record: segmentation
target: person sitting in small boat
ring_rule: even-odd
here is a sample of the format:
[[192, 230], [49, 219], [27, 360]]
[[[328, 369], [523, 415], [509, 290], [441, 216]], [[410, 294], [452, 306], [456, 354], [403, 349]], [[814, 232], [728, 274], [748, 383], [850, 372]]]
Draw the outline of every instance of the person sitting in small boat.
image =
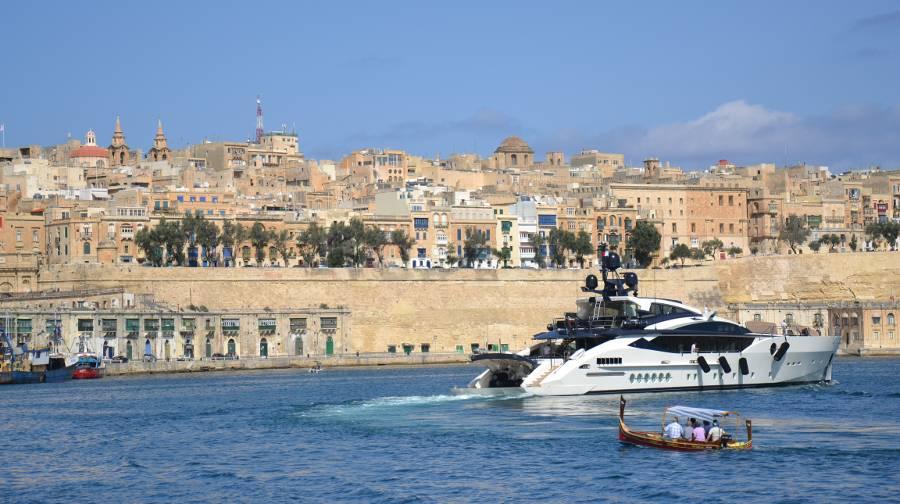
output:
[[706, 440], [706, 432], [701, 423], [695, 419], [694, 419], [692, 424], [693, 426], [692, 436], [691, 441], [700, 441], [702, 442]]
[[683, 434], [683, 430], [679, 422], [678, 417], [674, 417], [670, 423], [665, 427], [665, 437], [671, 439], [677, 439], [681, 438]]
[[683, 440], [689, 441], [692, 439], [694, 422], [695, 423], [697, 419], [691, 418], [689, 420], [683, 428]]
[[719, 442], [724, 433], [723, 429], [719, 425], [717, 420], [714, 420], [712, 426], [707, 435], [707, 442]]

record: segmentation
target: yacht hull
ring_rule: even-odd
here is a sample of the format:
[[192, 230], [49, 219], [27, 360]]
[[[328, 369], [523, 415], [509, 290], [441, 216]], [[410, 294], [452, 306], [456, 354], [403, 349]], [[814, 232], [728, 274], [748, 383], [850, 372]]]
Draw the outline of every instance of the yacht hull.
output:
[[[628, 338], [613, 340], [565, 361], [559, 360], [556, 366], [540, 363], [533, 373], [523, 381], [522, 388], [531, 394], [552, 396], [571, 395], [735, 389], [779, 386], [830, 381], [832, 362], [840, 338], [813, 336], [758, 336], [751, 345], [740, 352], [725, 353], [671, 353], [629, 346], [635, 340]], [[604, 365], [600, 362], [622, 362], [614, 365]], [[784, 345], [784, 352], [779, 352]]]

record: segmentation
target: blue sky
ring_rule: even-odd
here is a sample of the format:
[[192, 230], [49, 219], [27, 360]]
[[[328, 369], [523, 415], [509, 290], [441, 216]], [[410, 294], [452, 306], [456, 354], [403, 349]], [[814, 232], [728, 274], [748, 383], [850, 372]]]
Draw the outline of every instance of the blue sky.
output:
[[3, 4], [4, 73], [0, 79], [0, 123], [6, 123], [6, 145], [60, 143], [93, 127], [103, 145], [108, 144], [116, 115], [120, 115], [129, 145], [146, 150], [151, 144], [157, 118], [162, 119], [171, 144], [179, 146], [204, 140], [242, 140], [253, 134], [256, 94], [262, 95], [267, 129], [295, 127], [308, 157], [335, 158], [362, 147], [400, 148], [425, 156], [474, 151], [488, 155], [506, 135], [525, 137], [539, 155], [553, 149], [571, 154], [585, 148], [625, 153], [630, 163], [651, 155], [690, 168], [706, 167], [723, 157], [739, 163], [804, 161], [843, 169], [869, 166], [900, 167], [900, 3], [888, 1], [842, 2], [589, 2], [174, 2], [9, 2]]

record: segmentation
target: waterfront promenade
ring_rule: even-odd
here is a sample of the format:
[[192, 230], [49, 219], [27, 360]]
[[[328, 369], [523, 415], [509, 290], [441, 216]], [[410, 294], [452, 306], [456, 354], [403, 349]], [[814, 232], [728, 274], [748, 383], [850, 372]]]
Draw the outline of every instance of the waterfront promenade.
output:
[[318, 355], [304, 356], [252, 357], [235, 359], [162, 360], [148, 361], [136, 360], [125, 363], [106, 363], [106, 376], [142, 374], [189, 373], [218, 371], [263, 370], [298, 368], [315, 368], [318, 362], [323, 368], [346, 367], [360, 367], [461, 364], [469, 361], [469, 355], [456, 353], [422, 353], [410, 354], [370, 353], [372, 354]]

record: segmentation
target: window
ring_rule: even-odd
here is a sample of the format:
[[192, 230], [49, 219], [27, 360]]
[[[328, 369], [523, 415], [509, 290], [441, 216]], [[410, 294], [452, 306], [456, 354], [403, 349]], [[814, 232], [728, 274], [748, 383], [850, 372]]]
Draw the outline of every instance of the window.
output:
[[724, 202], [724, 198], [723, 195], [719, 195], [718, 198], [718, 204], [719, 206], [723, 206]]
[[90, 242], [84, 242], [83, 247], [83, 254], [86, 255], [90, 255], [91, 251], [91, 246]]
[[557, 219], [556, 215], [538, 215], [538, 224], [541, 226], [557, 226]]
[[696, 223], [691, 223], [691, 233], [696, 233]]
[[320, 327], [323, 329], [337, 329], [337, 317], [321, 317], [320, 322]]
[[788, 313], [786, 314], [785, 315], [785, 319], [784, 319], [787, 324], [793, 324], [794, 322], [794, 318], [792, 313]]
[[730, 233], [734, 233], [734, 225], [735, 224], [731, 223], [729, 225], [729, 231]]
[[724, 233], [724, 225], [725, 224], [721, 223], [719, 225], [719, 231], [720, 233]]
[[18, 242], [22, 241], [22, 236], [21, 229], [16, 229], [16, 241]]
[[426, 218], [414, 218], [414, 227], [417, 229], [428, 229], [428, 219]]
[[307, 329], [307, 318], [290, 318], [290, 333], [295, 334], [299, 333], [306, 329]]
[[728, 202], [729, 206], [734, 206], [734, 197], [733, 195], [729, 195], [728, 198]]
[[880, 315], [874, 315], [872, 318], [872, 324], [875, 325], [880, 325], [881, 323], [881, 319]]
[[759, 313], [755, 313], [753, 316], [753, 320], [756, 321], [761, 321], [761, 314]]
[[218, 197], [216, 196], [212, 196], [212, 203], [218, 203]]
[[178, 195], [176, 199], [177, 199], [178, 202], [184, 202], [184, 196], [182, 195]]
[[887, 324], [890, 326], [894, 326], [895, 324], [895, 318], [893, 313], [888, 313], [887, 318]]
[[32, 229], [32, 241], [35, 245], [39, 240], [39, 234], [38, 230], [34, 229], [33, 231]]
[[672, 223], [672, 232], [675, 233], [677, 232], [677, 225], [676, 223]]
[[77, 323], [77, 327], [79, 332], [93, 332], [93, 319], [78, 319]]
[[190, 202], [196, 202], [196, 197], [194, 196], [190, 196], [189, 199]]
[[206, 202], [207, 199], [206, 196], [200, 196], [199, 199], [200, 202]]
[[880, 339], [880, 331], [874, 331], [873, 333], [874, 339]]

